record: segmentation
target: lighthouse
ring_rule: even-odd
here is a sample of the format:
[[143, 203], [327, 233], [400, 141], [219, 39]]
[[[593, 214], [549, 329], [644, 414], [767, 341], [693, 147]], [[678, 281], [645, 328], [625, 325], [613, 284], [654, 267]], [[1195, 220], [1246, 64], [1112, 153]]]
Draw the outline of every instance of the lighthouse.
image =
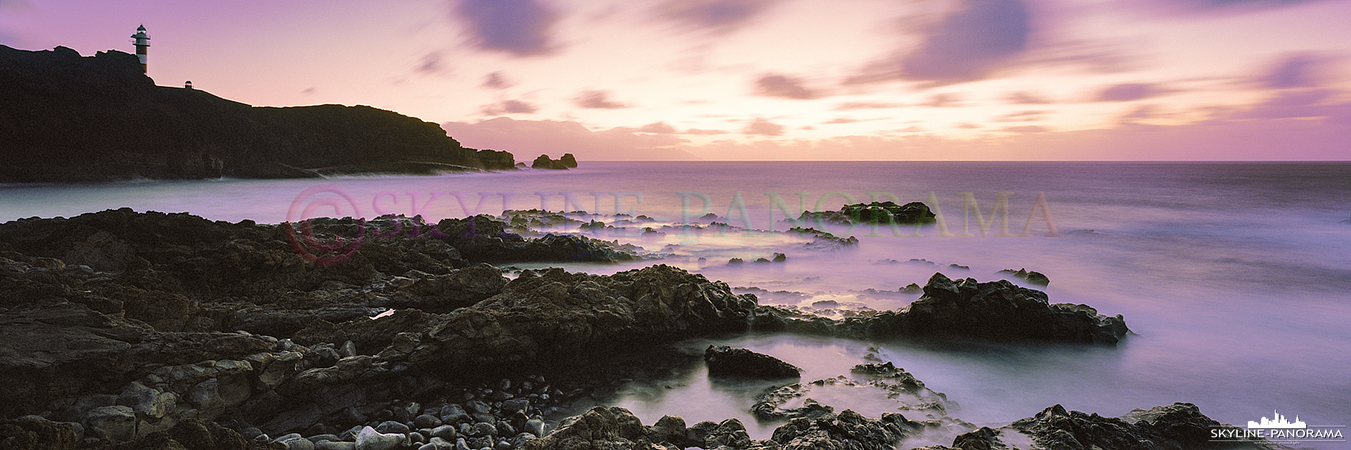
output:
[[146, 32], [146, 28], [142, 25], [137, 28], [137, 33], [131, 36], [134, 40], [134, 44], [136, 48], [136, 53], [139, 59], [143, 69], [143, 73], [148, 73], [147, 62], [147, 55], [150, 38]]

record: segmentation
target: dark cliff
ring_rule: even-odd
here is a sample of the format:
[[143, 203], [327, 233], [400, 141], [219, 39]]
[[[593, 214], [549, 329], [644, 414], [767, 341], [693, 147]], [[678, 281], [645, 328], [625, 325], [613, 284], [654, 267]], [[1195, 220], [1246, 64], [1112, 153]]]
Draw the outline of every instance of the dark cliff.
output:
[[223, 99], [201, 90], [157, 86], [142, 72], [136, 56], [118, 51], [100, 52], [91, 57], [81, 57], [76, 51], [61, 46], [49, 51], [26, 51], [0, 46], [0, 182], [53, 182], [96, 181], [131, 178], [180, 179], [227, 177], [258, 178], [284, 178], [346, 173], [431, 173], [464, 170], [512, 170], [515, 158], [508, 152], [465, 148], [434, 123], [367, 106], [322, 105], [297, 107], [258, 107]]

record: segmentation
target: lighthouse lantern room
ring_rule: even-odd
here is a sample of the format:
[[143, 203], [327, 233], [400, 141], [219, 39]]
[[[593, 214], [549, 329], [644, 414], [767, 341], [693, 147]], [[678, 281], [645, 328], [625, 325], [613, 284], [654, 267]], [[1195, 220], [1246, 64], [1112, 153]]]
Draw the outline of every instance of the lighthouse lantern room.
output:
[[147, 62], [147, 55], [150, 37], [146, 32], [146, 28], [142, 25], [137, 28], [137, 33], [131, 36], [134, 40], [134, 44], [136, 48], [136, 53], [142, 66], [144, 73], [148, 73]]

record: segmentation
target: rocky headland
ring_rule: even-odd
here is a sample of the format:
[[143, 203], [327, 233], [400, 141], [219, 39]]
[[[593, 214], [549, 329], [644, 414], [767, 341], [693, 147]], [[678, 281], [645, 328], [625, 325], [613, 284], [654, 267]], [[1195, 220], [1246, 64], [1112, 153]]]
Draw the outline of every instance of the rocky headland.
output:
[[160, 179], [243, 178], [295, 178], [361, 173], [428, 174], [447, 172], [514, 169], [514, 156], [508, 152], [465, 148], [437, 124], [368, 106], [321, 105], [296, 107], [258, 107], [223, 99], [203, 90], [160, 86], [143, 73], [136, 55], [110, 50], [88, 58], [65, 46], [46, 51], [26, 51], [0, 46], [0, 127], [0, 182], [85, 182], [140, 178]]
[[[1044, 293], [999, 281], [983, 283], [933, 275], [921, 298], [905, 309], [833, 321], [760, 305], [754, 295], [734, 293], [728, 285], [675, 267], [655, 265], [604, 276], [555, 270], [523, 270], [512, 279], [495, 265], [520, 261], [613, 261], [641, 257], [601, 241], [573, 235], [524, 236], [507, 231], [511, 225], [486, 216], [424, 224], [416, 218], [387, 217], [368, 223], [347, 219], [316, 220], [310, 227], [319, 238], [377, 224], [355, 252], [335, 264], [312, 264], [293, 248], [293, 227], [211, 221], [185, 214], [139, 213], [124, 209], [56, 219], [27, 219], [0, 224], [0, 380], [8, 394], [0, 405], [0, 447], [30, 449], [120, 448], [191, 449], [588, 449], [723, 448], [727, 449], [892, 448], [902, 440], [937, 429], [957, 436], [950, 448], [1209, 448], [1204, 435], [1215, 423], [1188, 403], [1158, 407], [1117, 419], [1053, 408], [998, 429], [976, 427], [948, 415], [949, 400], [889, 361], [866, 362], [835, 379], [797, 380], [792, 366], [769, 355], [712, 346], [703, 355], [711, 369], [716, 360], [754, 361], [758, 368], [742, 375], [793, 380], [767, 390], [749, 409], [758, 419], [782, 423], [769, 439], [753, 440], [738, 419], [689, 425], [674, 415], [647, 426], [626, 409], [604, 406], [578, 411], [578, 405], [601, 404], [605, 388], [645, 372], [706, 362], [670, 349], [674, 341], [764, 332], [822, 333], [864, 339], [930, 335], [1113, 344], [1127, 334], [1123, 318], [1102, 316], [1086, 306], [1049, 304]], [[834, 385], [878, 388], [905, 406], [903, 411], [867, 418], [841, 405], [825, 405], [807, 398], [812, 391]], [[401, 232], [390, 232], [393, 223], [406, 223]]]

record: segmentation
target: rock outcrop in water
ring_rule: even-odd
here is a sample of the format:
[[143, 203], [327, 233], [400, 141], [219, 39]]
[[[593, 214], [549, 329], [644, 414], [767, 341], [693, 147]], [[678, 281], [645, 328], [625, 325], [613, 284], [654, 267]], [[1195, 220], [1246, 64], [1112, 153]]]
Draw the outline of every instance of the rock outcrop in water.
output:
[[899, 205], [890, 201], [866, 203], [844, 205], [839, 211], [822, 211], [816, 212], [804, 211], [797, 220], [800, 222], [843, 225], [860, 224], [884, 225], [923, 224], [935, 222], [936, 217], [927, 205], [921, 202], [911, 202], [904, 205]]
[[1045, 286], [1049, 285], [1049, 278], [1045, 275], [1039, 272], [1026, 270], [1026, 269], [1021, 268], [1017, 270], [1005, 269], [998, 272], [1001, 274], [1007, 274], [1013, 277], [1024, 280], [1030, 284], [1038, 286]]
[[704, 360], [707, 365], [709, 375], [717, 377], [739, 377], [773, 379], [782, 378], [796, 378], [800, 376], [801, 369], [793, 365], [771, 356], [754, 352], [747, 349], [709, 345], [704, 354]]
[[565, 170], [578, 167], [577, 161], [571, 153], [566, 153], [560, 159], [556, 160], [551, 159], [547, 154], [543, 154], [536, 158], [531, 164], [531, 168], [536, 169]]
[[560, 157], [559, 162], [564, 166], [570, 169], [578, 167], [578, 163], [574, 155], [570, 153], [566, 153]]
[[922, 296], [904, 309], [850, 317], [840, 321], [802, 314], [770, 306], [761, 306], [757, 312], [756, 329], [783, 330], [872, 338], [885, 338], [911, 336], [956, 336], [995, 339], [1028, 339], [1067, 342], [1115, 344], [1129, 332], [1121, 315], [1111, 317], [1098, 314], [1096, 310], [1086, 305], [1064, 304], [1050, 304], [1044, 292], [1020, 287], [1005, 280], [981, 283], [971, 278], [954, 281], [936, 272], [924, 287]]
[[472, 170], [513, 170], [514, 156], [506, 152], [465, 148], [434, 123], [367, 106], [322, 105], [297, 107], [256, 107], [219, 98], [203, 90], [156, 86], [143, 72], [136, 56], [118, 51], [101, 52], [91, 57], [81, 57], [76, 51], [62, 46], [50, 51], [26, 51], [0, 46], [0, 104], [6, 105], [0, 125], [0, 182], [82, 182], [137, 178], [186, 179], [229, 177], [254, 178], [289, 178], [348, 173], [433, 173]]

